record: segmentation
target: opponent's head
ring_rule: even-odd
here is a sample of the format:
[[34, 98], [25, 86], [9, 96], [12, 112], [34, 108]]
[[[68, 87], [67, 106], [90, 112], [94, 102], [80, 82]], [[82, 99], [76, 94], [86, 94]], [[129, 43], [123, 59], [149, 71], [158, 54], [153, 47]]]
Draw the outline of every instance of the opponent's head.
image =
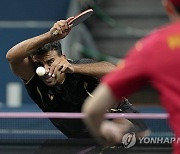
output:
[[178, 19], [179, 21], [180, 15], [180, 0], [163, 0], [163, 6], [164, 6], [169, 17], [173, 20], [177, 20]]
[[65, 57], [63, 56], [62, 55], [61, 45], [60, 41], [56, 41], [51, 43], [46, 44], [42, 47], [40, 48], [31, 55], [33, 63], [34, 63], [35, 70], [40, 66], [44, 67], [46, 72], [45, 75], [40, 77], [40, 78], [46, 85], [51, 86], [55, 85], [58, 81], [61, 76], [61, 74], [60, 73], [53, 77], [50, 74], [49, 76], [49, 71], [53, 62], [57, 59], [59, 58], [60, 59]]
[[180, 7], [180, 0], [168, 0], [176, 7]]

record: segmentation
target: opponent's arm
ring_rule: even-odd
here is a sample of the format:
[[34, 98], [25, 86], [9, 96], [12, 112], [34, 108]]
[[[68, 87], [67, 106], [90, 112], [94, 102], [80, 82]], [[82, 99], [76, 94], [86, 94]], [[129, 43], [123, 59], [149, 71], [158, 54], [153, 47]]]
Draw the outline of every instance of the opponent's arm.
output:
[[116, 102], [117, 101], [113, 95], [110, 89], [104, 84], [100, 84], [95, 90], [92, 94], [95, 97], [88, 97], [85, 102], [82, 110], [86, 115], [84, 119], [83, 119], [88, 128], [94, 137], [100, 142], [104, 141], [104, 144], [108, 145], [112, 145], [119, 142], [121, 139], [124, 133], [127, 129], [127, 126], [125, 125], [120, 127], [119, 125], [112, 121], [108, 121], [104, 119], [104, 115], [108, 109], [112, 107]]
[[[19, 43], [13, 47], [7, 52], [6, 57], [9, 62], [11, 68], [14, 73], [22, 78], [26, 80], [28, 80], [34, 75], [33, 64], [30, 58], [28, 57], [35, 51], [39, 48], [46, 44], [50, 42], [57, 41], [55, 40], [61, 39], [68, 35], [68, 34], [70, 31], [71, 27], [67, 24], [69, 22], [67, 21], [73, 18], [69, 18], [68, 20], [61, 20], [55, 23], [53, 27], [50, 30], [50, 31], [38, 36], [25, 40]], [[51, 33], [57, 29], [58, 31], [58, 35], [55, 36]], [[23, 66], [23, 70], [22, 68]]]

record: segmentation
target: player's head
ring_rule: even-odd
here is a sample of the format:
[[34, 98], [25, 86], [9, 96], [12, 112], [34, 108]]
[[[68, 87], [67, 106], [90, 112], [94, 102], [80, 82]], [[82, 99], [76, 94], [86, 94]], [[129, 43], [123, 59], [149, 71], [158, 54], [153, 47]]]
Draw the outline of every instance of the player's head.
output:
[[59, 60], [59, 61], [63, 60], [64, 56], [62, 56], [61, 44], [60, 41], [56, 41], [51, 43], [46, 44], [42, 47], [40, 48], [31, 55], [32, 60], [34, 64], [35, 69], [40, 66], [44, 67], [46, 72], [44, 76], [40, 77], [40, 78], [46, 85], [51, 86], [52, 86], [59, 82], [58, 81], [61, 75], [63, 74], [56, 74], [56, 76], [55, 77], [51, 77], [51, 75], [48, 75], [51, 67], [55, 60]]
[[44, 46], [35, 51], [33, 55], [42, 55], [52, 50], [56, 51], [58, 54], [59, 55], [61, 56], [62, 54], [61, 44], [60, 41], [53, 41], [55, 42], [45, 44]]

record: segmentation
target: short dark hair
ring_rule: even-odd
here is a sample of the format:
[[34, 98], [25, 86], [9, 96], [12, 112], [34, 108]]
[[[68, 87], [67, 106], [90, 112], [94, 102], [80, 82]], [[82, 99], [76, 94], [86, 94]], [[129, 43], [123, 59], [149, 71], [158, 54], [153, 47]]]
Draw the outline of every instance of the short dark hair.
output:
[[174, 6], [174, 7], [178, 14], [180, 14], [180, 6]]
[[33, 54], [34, 55], [41, 55], [48, 52], [48, 51], [53, 50], [57, 52], [59, 54], [57, 55], [62, 55], [61, 43], [58, 39], [58, 41], [56, 41], [49, 43], [46, 44], [42, 47], [36, 50]]

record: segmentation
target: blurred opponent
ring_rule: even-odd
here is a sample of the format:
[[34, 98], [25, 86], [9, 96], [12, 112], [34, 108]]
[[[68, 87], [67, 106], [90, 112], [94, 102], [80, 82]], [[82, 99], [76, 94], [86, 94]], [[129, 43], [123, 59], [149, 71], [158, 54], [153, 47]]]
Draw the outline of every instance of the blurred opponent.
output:
[[[134, 46], [130, 51], [125, 59], [124, 63], [119, 65], [119, 67], [111, 73], [105, 76], [102, 80], [102, 82], [93, 93], [94, 98], [89, 97], [83, 107], [83, 111], [87, 114], [86, 118], [84, 120], [92, 134], [100, 141], [104, 142], [104, 144], [109, 145], [114, 144], [120, 141], [123, 135], [123, 129], [120, 130], [116, 124], [112, 122], [106, 121], [103, 117], [106, 111], [107, 110], [112, 107], [113, 104], [118, 102], [124, 96], [128, 96], [139, 89], [146, 84], [150, 83], [158, 90], [159, 94], [162, 104], [166, 109], [170, 116], [169, 118], [170, 124], [177, 138], [180, 137], [180, 68], [180, 0], [162, 0], [162, 3], [167, 13], [171, 20], [169, 24], [163, 26], [155, 30], [151, 33], [137, 42]], [[174, 154], [180, 154], [180, 144], [176, 140], [174, 143]], [[121, 134], [116, 132], [121, 131]]]

